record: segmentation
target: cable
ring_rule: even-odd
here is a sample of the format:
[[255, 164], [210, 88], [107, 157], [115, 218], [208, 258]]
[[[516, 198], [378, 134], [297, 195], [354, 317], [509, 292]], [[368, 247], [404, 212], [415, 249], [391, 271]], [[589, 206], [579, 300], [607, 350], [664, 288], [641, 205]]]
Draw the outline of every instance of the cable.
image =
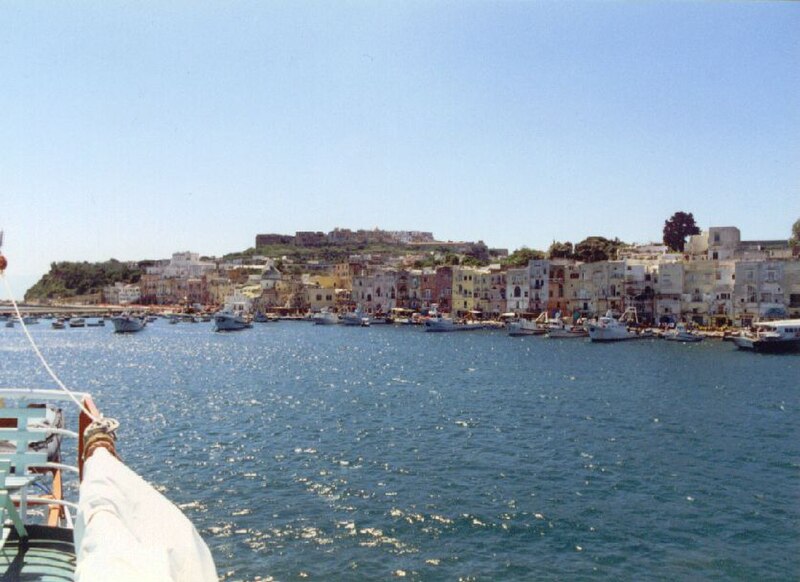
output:
[[4, 272], [0, 270], [0, 279], [3, 279], [4, 285], [18, 319], [22, 327], [23, 331], [43, 366], [50, 376], [63, 391], [69, 396], [82, 412], [88, 416], [95, 422], [100, 422], [101, 418], [96, 416], [90, 411], [75, 397], [74, 393], [67, 388], [54, 372], [38, 348], [29, 331], [23, 319], [16, 301], [11, 290]]

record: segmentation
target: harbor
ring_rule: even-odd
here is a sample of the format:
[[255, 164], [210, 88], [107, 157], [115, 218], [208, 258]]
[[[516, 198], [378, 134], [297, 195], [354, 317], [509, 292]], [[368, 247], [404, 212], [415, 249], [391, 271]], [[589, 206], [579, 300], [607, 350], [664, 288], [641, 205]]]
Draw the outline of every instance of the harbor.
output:
[[[354, 327], [280, 321], [229, 334], [212, 333], [212, 324], [177, 324], [160, 319], [138, 334], [114, 334], [107, 327], [58, 331], [40, 323], [29, 331], [70, 385], [91, 385], [94, 398], [121, 423], [120, 456], [184, 511], [208, 544], [222, 580], [383, 579], [494, 579], [513, 580], [583, 578], [783, 578], [800, 567], [792, 548], [800, 515], [794, 501], [799, 359], [795, 356], [752, 356], [721, 340], [684, 344], [654, 339], [610, 345], [581, 340], [548, 341], [542, 337], [512, 338], [502, 330], [432, 335], [413, 325]], [[26, 385], [35, 365], [18, 330], [0, 329], [0, 371], [11, 384]]]

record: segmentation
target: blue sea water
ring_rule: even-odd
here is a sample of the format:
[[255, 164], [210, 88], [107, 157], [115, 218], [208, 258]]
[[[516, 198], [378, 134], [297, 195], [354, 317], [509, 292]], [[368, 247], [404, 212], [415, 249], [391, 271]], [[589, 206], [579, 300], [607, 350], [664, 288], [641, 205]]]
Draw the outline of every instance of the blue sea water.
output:
[[[43, 324], [30, 329], [48, 359], [69, 387], [90, 391], [103, 412], [122, 421], [119, 448], [125, 462], [181, 507], [208, 542], [223, 580], [561, 580], [632, 579], [798, 580], [800, 571], [800, 356], [739, 353], [731, 343], [711, 341], [688, 345], [652, 340], [605, 345], [575, 339], [512, 338], [499, 331], [428, 335], [416, 327], [351, 328], [290, 322], [261, 324], [240, 333], [214, 334], [208, 324], [169, 325], [160, 320], [139, 334], [119, 335], [106, 328], [51, 330]], [[52, 386], [19, 332], [3, 328], [0, 332], [0, 371], [3, 385]]]

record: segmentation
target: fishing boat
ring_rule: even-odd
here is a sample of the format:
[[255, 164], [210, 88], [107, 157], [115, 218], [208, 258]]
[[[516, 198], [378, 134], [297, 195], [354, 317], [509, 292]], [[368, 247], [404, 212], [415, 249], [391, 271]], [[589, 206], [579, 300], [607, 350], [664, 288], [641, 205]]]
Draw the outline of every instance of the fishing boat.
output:
[[74, 328], [81, 328], [86, 326], [86, 322], [84, 318], [78, 317], [74, 317], [70, 319], [68, 323], [69, 327]]
[[[36, 354], [59, 389], [0, 387], [0, 528], [0, 580], [49, 580], [110, 581], [157, 580], [167, 582], [215, 582], [218, 578], [211, 553], [192, 524], [180, 510], [119, 459], [116, 446], [117, 421], [103, 417], [89, 393], [71, 391], [60, 381], [37, 347], [23, 322], [22, 327]], [[0, 263], [0, 279], [6, 263], [3, 259]]]
[[141, 331], [146, 325], [145, 321], [140, 317], [126, 313], [120, 314], [122, 315], [112, 317], [111, 320], [114, 327], [114, 331], [117, 333], [129, 333]]
[[588, 330], [589, 336], [592, 342], [612, 342], [639, 339], [644, 337], [632, 329], [629, 328], [629, 324], [634, 324], [638, 323], [636, 312], [635, 308], [628, 308], [619, 319], [615, 318], [611, 310], [608, 311], [605, 316], [599, 318], [597, 323], [590, 324]]
[[65, 329], [66, 327], [65, 321], [62, 319], [57, 319], [51, 323], [52, 328], [55, 329]]
[[663, 338], [664, 340], [686, 343], [697, 343], [703, 340], [703, 336], [695, 331], [689, 329], [685, 323], [681, 322], [676, 324], [675, 328], [664, 333]]
[[219, 332], [224, 331], [236, 331], [250, 328], [252, 327], [252, 323], [248, 321], [240, 314], [229, 311], [220, 311], [215, 314], [213, 318], [215, 330]]
[[734, 336], [732, 340], [739, 349], [757, 352], [774, 353], [800, 351], [800, 319], [788, 319], [786, 320], [766, 321], [754, 323], [752, 331], [743, 332], [738, 336]]

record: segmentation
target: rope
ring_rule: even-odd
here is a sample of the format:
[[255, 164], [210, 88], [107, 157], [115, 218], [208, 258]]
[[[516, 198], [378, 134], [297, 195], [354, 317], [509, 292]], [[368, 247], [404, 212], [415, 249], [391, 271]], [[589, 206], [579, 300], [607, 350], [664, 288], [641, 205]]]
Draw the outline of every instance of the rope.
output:
[[10, 287], [3, 271], [0, 271], [0, 279], [2, 279], [7, 293], [10, 299], [17, 317], [20, 323], [24, 333], [43, 366], [50, 376], [59, 387], [62, 390], [69, 396], [82, 412], [88, 416], [95, 422], [100, 422], [101, 419], [88, 410], [76, 397], [72, 391], [68, 389], [51, 368], [39, 349], [32, 337], [24, 321]]

